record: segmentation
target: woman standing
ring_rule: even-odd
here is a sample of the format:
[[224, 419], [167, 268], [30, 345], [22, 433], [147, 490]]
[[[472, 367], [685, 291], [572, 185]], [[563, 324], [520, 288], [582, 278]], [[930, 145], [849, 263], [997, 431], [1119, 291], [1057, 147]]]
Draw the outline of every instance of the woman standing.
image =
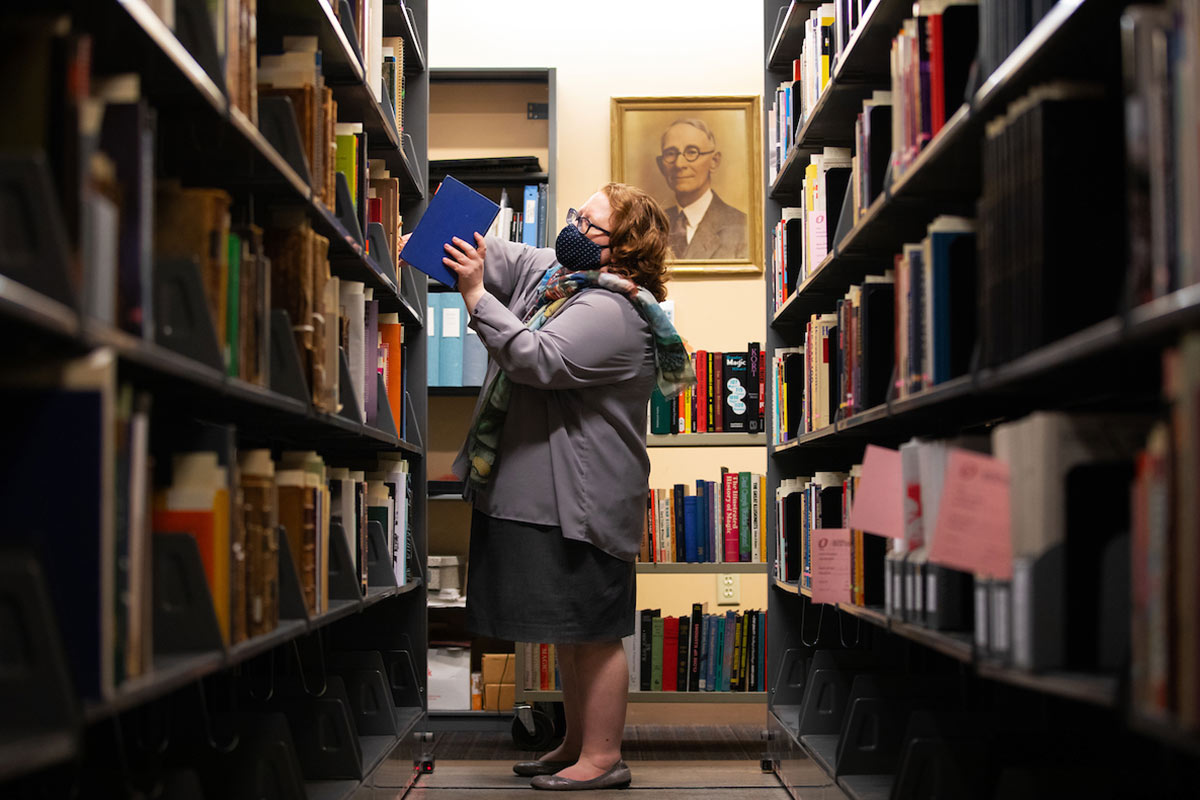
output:
[[552, 250], [475, 235], [474, 245], [457, 238], [446, 247], [445, 265], [455, 273], [471, 322], [492, 358], [468, 439], [455, 465], [474, 507], [468, 568], [467, 621], [474, 633], [511, 641], [556, 643], [567, 724], [563, 744], [537, 761], [515, 764], [517, 774], [533, 777], [534, 788], [557, 790], [628, 787], [631, 774], [620, 757], [629, 677], [621, 639], [634, 631], [635, 563], [643, 534], [649, 463], [645, 442], [648, 401], [656, 384], [668, 398], [695, 381], [686, 348], [661, 308], [668, 257], [668, 221], [658, 204], [640, 188], [609, 183], [568, 216]]

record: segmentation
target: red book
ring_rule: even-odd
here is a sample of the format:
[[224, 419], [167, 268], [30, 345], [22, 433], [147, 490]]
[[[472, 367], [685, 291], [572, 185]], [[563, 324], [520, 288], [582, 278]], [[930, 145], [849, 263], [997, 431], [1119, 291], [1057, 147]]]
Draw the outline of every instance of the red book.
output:
[[729, 562], [740, 562], [739, 517], [739, 477], [737, 472], [727, 472], [722, 475], [722, 486], [724, 502], [724, 561]]
[[802, 74], [802, 59], [794, 59], [793, 62], [793, 81], [801, 80]]
[[541, 690], [549, 690], [550, 669], [549, 660], [549, 645], [542, 642], [539, 646], [539, 661], [540, 675], [539, 686]]
[[368, 222], [372, 222], [383, 223], [383, 203], [382, 198], [368, 198]]
[[944, 75], [945, 68], [944, 61], [942, 14], [934, 14], [929, 17], [930, 61], [932, 135], [936, 136], [945, 123], [946, 100], [945, 96]]
[[706, 351], [701, 350], [696, 352], [694, 359], [697, 380], [696, 387], [697, 399], [696, 432], [701, 433], [708, 432], [707, 417], [707, 355]]
[[677, 656], [679, 637], [678, 618], [669, 616], [664, 618], [663, 625], [662, 687], [662, 691], [677, 691]]
[[714, 421], [713, 432], [719, 432], [724, 430], [723, 402], [724, 398], [723, 385], [723, 352], [714, 352], [713, 357], [713, 367], [714, 415]]

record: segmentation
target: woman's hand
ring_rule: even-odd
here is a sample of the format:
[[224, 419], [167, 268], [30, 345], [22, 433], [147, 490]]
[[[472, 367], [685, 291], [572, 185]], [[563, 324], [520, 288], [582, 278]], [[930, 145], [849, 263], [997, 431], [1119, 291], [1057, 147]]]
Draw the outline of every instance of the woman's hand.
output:
[[403, 260], [402, 256], [403, 250], [412, 234], [408, 233], [409, 234], [404, 234], [400, 237], [399, 246], [399, 252], [396, 254]]
[[464, 299], [468, 312], [473, 313], [476, 304], [485, 292], [483, 281], [486, 248], [483, 236], [476, 232], [474, 246], [457, 237], [452, 238], [452, 242], [444, 245], [447, 255], [442, 259], [446, 267], [457, 276], [457, 287]]

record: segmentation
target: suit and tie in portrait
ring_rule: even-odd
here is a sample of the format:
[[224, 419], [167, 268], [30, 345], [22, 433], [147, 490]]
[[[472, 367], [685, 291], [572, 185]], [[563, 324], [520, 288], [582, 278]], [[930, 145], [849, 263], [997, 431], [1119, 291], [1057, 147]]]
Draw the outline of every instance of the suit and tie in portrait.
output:
[[669, 239], [674, 275], [761, 274], [763, 259], [761, 132], [758, 96], [730, 97], [614, 98], [612, 109], [613, 151], [613, 179], [641, 187], [655, 197], [665, 211], [669, 227]]
[[712, 176], [720, 165], [722, 156], [713, 133], [703, 120], [696, 118], [679, 118], [663, 132], [661, 153], [656, 159], [660, 171], [675, 196], [676, 204], [666, 209], [671, 226], [670, 244], [676, 260], [715, 259], [742, 259], [748, 257], [746, 214], [723, 201], [712, 189]]

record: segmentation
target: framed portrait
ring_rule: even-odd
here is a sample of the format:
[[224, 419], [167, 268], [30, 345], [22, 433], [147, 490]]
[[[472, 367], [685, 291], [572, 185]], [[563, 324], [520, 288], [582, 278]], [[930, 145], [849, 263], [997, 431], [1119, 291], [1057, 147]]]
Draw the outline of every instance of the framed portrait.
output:
[[675, 275], [758, 273], [763, 269], [761, 131], [759, 96], [728, 96], [724, 97], [621, 97], [611, 99], [612, 180], [639, 186], [655, 198], [667, 213]]

